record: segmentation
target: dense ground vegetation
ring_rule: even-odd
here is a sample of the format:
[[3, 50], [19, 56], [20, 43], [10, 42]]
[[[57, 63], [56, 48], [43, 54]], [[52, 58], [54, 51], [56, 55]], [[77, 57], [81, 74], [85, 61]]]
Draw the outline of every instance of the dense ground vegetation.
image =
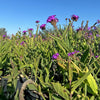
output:
[[76, 30], [73, 29], [73, 25], [74, 21], [77, 21], [79, 17], [75, 15], [72, 16], [71, 19], [67, 19], [65, 20], [69, 22], [67, 26], [66, 24], [63, 29], [61, 27], [57, 28], [57, 24], [58, 20], [54, 15], [48, 17], [47, 22], [51, 23], [54, 27], [56, 29], [52, 30], [46, 30], [46, 24], [42, 24], [40, 27], [42, 31], [39, 31], [39, 21], [36, 21], [37, 25], [37, 29], [36, 34], [33, 34], [33, 29], [31, 28], [26, 31], [21, 32], [19, 31], [16, 35], [12, 35], [11, 39], [4, 35], [0, 36], [0, 100], [31, 100], [30, 98], [32, 98], [32, 100], [44, 100], [100, 100], [100, 45], [100, 28], [96, 27], [96, 25], [100, 23], [100, 21], [99, 20], [90, 27], [88, 27], [88, 20], [85, 26], [83, 26], [83, 21], [80, 28]]

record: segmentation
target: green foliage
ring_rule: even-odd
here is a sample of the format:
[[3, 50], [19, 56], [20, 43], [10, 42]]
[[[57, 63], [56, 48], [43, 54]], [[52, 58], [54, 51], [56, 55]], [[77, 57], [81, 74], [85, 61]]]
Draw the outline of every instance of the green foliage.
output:
[[[13, 99], [19, 100], [19, 89], [15, 89], [17, 88], [17, 82], [20, 77], [27, 79], [26, 80], [30, 79], [35, 82], [33, 83], [35, 84], [27, 84], [26, 90], [30, 90], [34, 91], [39, 95], [45, 100], [47, 99], [52, 100], [95, 100], [93, 99], [98, 100], [100, 99], [99, 93], [100, 95], [100, 67], [99, 69], [100, 63], [100, 56], [99, 57], [96, 55], [100, 55], [100, 47], [99, 48], [100, 42], [99, 44], [100, 37], [96, 37], [97, 31], [100, 36], [100, 33], [98, 30], [100, 29], [96, 30], [91, 29], [92, 34], [93, 32], [93, 37], [88, 37], [86, 33], [90, 34], [88, 33], [91, 31], [85, 30], [81, 30], [80, 32], [76, 32], [73, 28], [72, 26], [72, 22], [68, 22], [70, 24], [63, 28], [62, 30], [60, 25], [59, 29], [40, 32], [42, 33], [38, 35], [39, 27], [38, 25], [37, 29], [35, 38], [33, 34], [30, 38], [29, 35], [22, 36], [21, 33], [16, 34], [16, 35], [11, 37], [11, 39], [1, 37], [0, 35], [0, 74], [1, 78], [0, 79], [4, 79], [2, 78], [8, 79], [7, 84], [7, 95], [5, 99], [10, 99], [15, 98]], [[3, 99], [4, 98], [4, 94], [3, 87], [4, 86], [0, 85], [0, 97], [1, 95]], [[55, 53], [59, 53], [59, 55], [56, 60], [51, 57], [55, 54]], [[68, 53], [73, 53], [69, 57]], [[15, 96], [13, 93], [15, 93], [16, 92]]]

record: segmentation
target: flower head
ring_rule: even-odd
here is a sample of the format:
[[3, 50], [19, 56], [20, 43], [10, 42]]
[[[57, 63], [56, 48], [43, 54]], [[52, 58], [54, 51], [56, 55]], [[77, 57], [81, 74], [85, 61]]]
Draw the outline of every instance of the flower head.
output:
[[89, 32], [89, 36], [92, 36], [94, 34], [90, 33]]
[[46, 24], [43, 24], [39, 27], [43, 30], [45, 30], [45, 28]]
[[54, 17], [57, 15], [51, 15], [53, 16], [49, 16], [47, 20], [47, 22], [51, 22], [50, 23], [55, 20], [55, 22], [58, 22], [58, 19]]
[[95, 58], [98, 58], [100, 56], [96, 55]]
[[74, 52], [72, 52], [68, 53], [68, 57], [69, 55], [70, 57], [79, 52], [79, 51], [74, 50]]
[[100, 23], [100, 20], [97, 20], [97, 23]]
[[90, 27], [89, 26], [87, 30], [90, 30], [92, 28]]
[[59, 53], [57, 53], [53, 55], [52, 58], [53, 59], [57, 59], [57, 58], [59, 55]]
[[96, 37], [100, 37], [100, 35], [98, 34], [96, 34]]
[[79, 17], [80, 16], [74, 15], [73, 14], [71, 18], [73, 21], [77, 21]]
[[93, 28], [95, 31], [97, 29], [95, 25]]
[[22, 33], [26, 34], [27, 31], [25, 29]]
[[26, 42], [23, 41], [19, 44], [22, 45]]
[[80, 28], [76, 29], [77, 33], [78, 32], [82, 30], [81, 26]]
[[37, 20], [36, 23], [37, 23], [41, 22]]
[[3, 38], [7, 37], [5, 36], [7, 35], [3, 35]]
[[33, 31], [33, 28], [29, 28], [31, 29], [28, 29], [28, 31]]

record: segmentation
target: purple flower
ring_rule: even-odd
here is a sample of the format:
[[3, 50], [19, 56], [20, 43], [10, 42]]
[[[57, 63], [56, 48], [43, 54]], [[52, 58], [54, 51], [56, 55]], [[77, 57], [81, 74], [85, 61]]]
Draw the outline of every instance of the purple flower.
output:
[[100, 35], [98, 34], [96, 34], [96, 37], [100, 37]]
[[26, 42], [23, 41], [19, 44], [22, 45]]
[[26, 33], [28, 31], [24, 30], [23, 33]]
[[82, 29], [83, 28], [79, 28], [75, 30], [78, 32], [82, 30]]
[[49, 16], [47, 20], [47, 24], [48, 22], [52, 23], [50, 22], [55, 20], [55, 22], [58, 22], [58, 19], [54, 17], [57, 15], [51, 15], [53, 16]]
[[41, 39], [44, 41], [45, 41], [45, 39]]
[[43, 30], [45, 30], [45, 28], [46, 24], [43, 24], [39, 27]]
[[57, 59], [57, 58], [59, 55], [59, 53], [57, 53], [53, 55], [52, 58], [53, 59]]
[[100, 23], [100, 20], [97, 20], [97, 23]]
[[68, 53], [68, 57], [69, 55], [70, 57], [79, 52], [79, 51], [74, 50], [74, 52], [72, 52]]
[[90, 30], [92, 28], [90, 27], [89, 26], [87, 30]]
[[100, 56], [96, 55], [95, 58], [98, 58]]
[[37, 23], [41, 22], [37, 20], [36, 23]]
[[3, 35], [3, 38], [7, 37], [5, 36], [7, 35]]
[[28, 29], [28, 31], [33, 31], [33, 28], [29, 28], [31, 29]]
[[74, 53], [76, 52], [72, 52], [72, 55], [76, 54]]
[[77, 21], [79, 17], [80, 16], [74, 15], [73, 14], [71, 18], [73, 21]]
[[72, 53], [68, 53], [68, 56], [72, 56]]
[[94, 25], [93, 29], [96, 30], [97, 29]]
[[78, 53], [79, 51], [74, 50], [75, 53]]
[[93, 33], [89, 33], [90, 37], [92, 34]]

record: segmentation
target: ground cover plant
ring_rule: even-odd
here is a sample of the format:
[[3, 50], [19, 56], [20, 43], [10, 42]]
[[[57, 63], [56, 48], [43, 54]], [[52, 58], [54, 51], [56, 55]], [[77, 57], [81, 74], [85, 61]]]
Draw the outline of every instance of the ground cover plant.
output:
[[[37, 29], [36, 34], [33, 34], [33, 29], [31, 28], [26, 31], [20, 32], [20, 31], [14, 35], [13, 34], [11, 38], [9, 38], [5, 35], [1, 35], [0, 38], [0, 100], [100, 100], [100, 45], [100, 28], [96, 26], [100, 23], [100, 19], [95, 23], [89, 27], [88, 26], [88, 20], [85, 26], [83, 26], [84, 22], [82, 21], [80, 28], [76, 30], [74, 29], [73, 28], [73, 23], [78, 20], [79, 16], [74, 15], [73, 14], [71, 18], [65, 18], [69, 25], [65, 25], [62, 29], [59, 25], [59, 29], [56, 24], [59, 20], [56, 17], [56, 15], [48, 16], [47, 23], [51, 23], [54, 27], [54, 29], [52, 30], [47, 30], [46, 28], [46, 24], [39, 25], [39, 21], [36, 21], [37, 27]], [[40, 27], [41, 31], [39, 31], [39, 27]]]

